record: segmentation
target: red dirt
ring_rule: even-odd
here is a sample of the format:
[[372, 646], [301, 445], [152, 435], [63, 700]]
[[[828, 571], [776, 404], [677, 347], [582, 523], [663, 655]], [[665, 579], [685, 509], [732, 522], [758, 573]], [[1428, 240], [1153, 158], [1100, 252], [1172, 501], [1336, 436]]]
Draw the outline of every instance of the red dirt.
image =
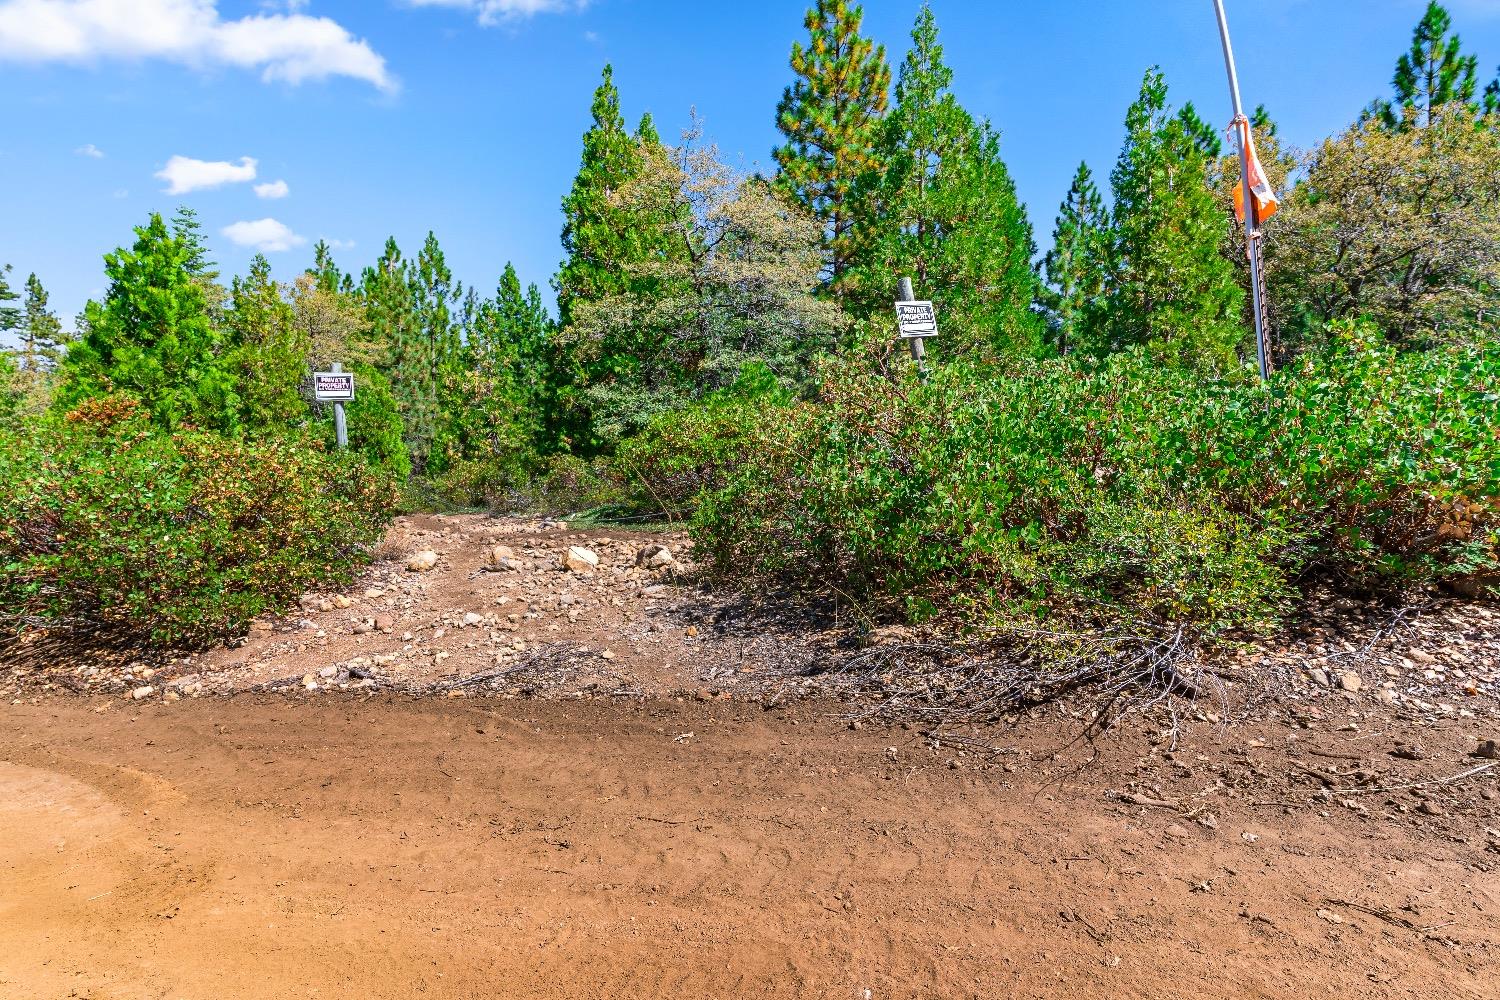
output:
[[[4, 707], [0, 758], [0, 997], [175, 998], [1016, 997], [1399, 997], [1489, 1000], [1500, 993], [1500, 887], [1494, 771], [1463, 781], [1437, 817], [1416, 812], [1410, 791], [1364, 797], [1367, 815], [1340, 803], [1306, 804], [1315, 782], [1289, 765], [1309, 750], [1379, 755], [1408, 732], [1196, 726], [1175, 755], [1124, 731], [1091, 763], [1081, 747], [1049, 759], [1068, 734], [1059, 721], [991, 732], [1003, 754], [960, 754], [901, 728], [848, 730], [825, 703], [802, 703], [782, 712], [736, 703], [396, 699], [250, 696], [125, 703], [67, 697]], [[1468, 767], [1471, 735], [1452, 727], [1423, 730], [1427, 759], [1393, 764], [1402, 778], [1445, 776]], [[1126, 804], [1116, 790], [1148, 788], [1175, 807]]]

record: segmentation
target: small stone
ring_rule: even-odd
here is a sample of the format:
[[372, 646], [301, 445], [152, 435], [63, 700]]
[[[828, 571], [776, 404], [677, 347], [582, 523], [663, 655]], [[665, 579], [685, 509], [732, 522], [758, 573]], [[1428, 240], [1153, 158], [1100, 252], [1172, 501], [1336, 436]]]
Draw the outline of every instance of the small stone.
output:
[[1433, 655], [1423, 650], [1413, 648], [1408, 651], [1407, 656], [1417, 664], [1428, 665], [1435, 663], [1437, 659]]
[[318, 672], [318, 676], [323, 679], [330, 679], [336, 677], [338, 673], [338, 668], [331, 665], [323, 668]]
[[579, 546], [570, 546], [563, 558], [563, 565], [565, 569], [574, 572], [588, 574], [592, 574], [599, 565], [599, 556], [592, 550]]
[[601, 652], [601, 657], [606, 660], [613, 660], [616, 658], [616, 654], [611, 650], [607, 649]]
[[407, 562], [408, 571], [420, 573], [428, 572], [436, 567], [439, 557], [435, 551], [429, 550], [423, 550], [414, 554]]
[[1359, 674], [1350, 671], [1343, 673], [1340, 679], [1340, 685], [1345, 692], [1356, 693], [1360, 691], [1362, 687], [1362, 679]]
[[1241, 837], [1242, 841], [1248, 844], [1255, 844], [1260, 840], [1260, 836], [1252, 832], [1242, 832]]
[[1445, 814], [1442, 808], [1430, 800], [1423, 800], [1418, 807], [1419, 811], [1425, 815], [1437, 817]]
[[1471, 756], [1478, 758], [1492, 760], [1500, 759], [1500, 745], [1497, 745], [1497, 740], [1489, 739], [1482, 742], [1473, 752]]
[[1326, 687], [1330, 686], [1329, 678], [1326, 672], [1320, 668], [1314, 668], [1309, 671], [1309, 675], [1313, 682], [1320, 687]]
[[483, 616], [473, 612], [467, 612], [463, 618], [463, 624], [467, 627], [473, 627], [482, 624], [484, 620]]
[[379, 599], [385, 595], [385, 591], [383, 589], [375, 588], [368, 588], [364, 593], [365, 599], [374, 600]]
[[1173, 824], [1164, 830], [1165, 835], [1172, 838], [1182, 840], [1188, 839], [1191, 835], [1189, 830], [1180, 824]]
[[378, 615], [374, 620], [375, 628], [381, 632], [386, 633], [392, 632], [394, 627], [394, 617], [390, 615]]
[[685, 634], [689, 637], [696, 637], [699, 633], [697, 626], [690, 626], [685, 630]]
[[359, 635], [368, 634], [374, 630], [375, 626], [373, 620], [362, 620], [357, 622], [353, 625], [351, 630], [354, 634]]
[[332, 599], [332, 603], [335, 608], [344, 609], [351, 607], [353, 602], [346, 596], [342, 595], [335, 595]]
[[132, 692], [132, 698], [137, 701], [146, 699], [154, 693], [155, 689], [151, 686], [136, 687]]

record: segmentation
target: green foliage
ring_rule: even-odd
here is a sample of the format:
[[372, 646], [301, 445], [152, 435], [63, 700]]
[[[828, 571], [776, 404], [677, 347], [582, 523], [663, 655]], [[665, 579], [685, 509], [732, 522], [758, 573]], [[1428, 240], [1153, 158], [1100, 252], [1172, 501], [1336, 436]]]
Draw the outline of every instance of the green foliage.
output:
[[1463, 54], [1461, 39], [1457, 34], [1450, 34], [1452, 23], [1449, 11], [1433, 0], [1414, 30], [1411, 49], [1399, 58], [1393, 79], [1394, 100], [1378, 100], [1369, 114], [1384, 127], [1396, 131], [1424, 128], [1431, 124], [1438, 109], [1453, 103], [1473, 106], [1477, 88], [1477, 57]]
[[[356, 396], [345, 407], [349, 450], [362, 458], [374, 469], [400, 483], [411, 475], [411, 461], [403, 435], [404, 428], [398, 405], [388, 380], [382, 372], [368, 364], [356, 363], [348, 367], [356, 376]], [[333, 450], [336, 442], [332, 405], [320, 405], [317, 416], [318, 439], [326, 450]]]
[[[830, 379], [825, 400], [803, 418], [762, 420], [736, 471], [716, 469], [701, 499], [695, 527], [705, 552], [735, 572], [787, 573], [828, 583], [853, 596], [895, 602], [916, 615], [939, 613], [982, 623], [1047, 622], [1049, 628], [1115, 628], [1143, 622], [1174, 624], [1207, 641], [1236, 628], [1272, 623], [1286, 608], [1294, 580], [1315, 569], [1383, 588], [1495, 570], [1500, 564], [1500, 446], [1491, 423], [1500, 348], [1403, 356], [1356, 330], [1323, 356], [1306, 359], [1267, 388], [1247, 378], [1211, 379], [1158, 363], [1139, 350], [1116, 355], [1094, 371], [1063, 361], [1009, 361], [999, 367], [943, 366], [928, 386], [858, 374]], [[704, 462], [720, 452], [719, 438], [702, 434]]]
[[19, 299], [19, 294], [11, 288], [7, 280], [7, 276], [12, 270], [11, 264], [0, 265], [0, 335], [13, 330], [21, 324], [22, 314], [19, 308], [11, 304]]
[[227, 353], [226, 366], [235, 378], [240, 405], [240, 426], [249, 431], [266, 431], [292, 425], [306, 417], [307, 408], [300, 389], [308, 370], [307, 355], [310, 347], [305, 332], [293, 322], [293, 308], [283, 297], [281, 286], [271, 278], [269, 262], [257, 253], [245, 278], [235, 278], [231, 286], [231, 306], [225, 319], [232, 347]]
[[31, 628], [70, 628], [173, 647], [201, 646], [240, 635], [254, 616], [286, 605], [307, 589], [349, 580], [381, 533], [396, 496], [391, 483], [356, 459], [322, 453], [284, 441], [240, 441], [205, 432], [156, 430], [124, 397], [102, 397], [87, 402], [63, 422], [23, 434], [0, 434], [0, 613], [0, 637], [13, 638]]
[[704, 496], [724, 488], [743, 467], [758, 460], [760, 446], [774, 427], [783, 430], [788, 423], [804, 415], [806, 410], [765, 365], [750, 365], [733, 386], [712, 392], [692, 404], [657, 415], [640, 434], [623, 442], [611, 460], [618, 476], [628, 485], [636, 508], [672, 520], [689, 519]]
[[809, 42], [793, 44], [790, 63], [797, 80], [786, 89], [777, 110], [777, 126], [788, 141], [772, 151], [780, 170], [777, 182], [824, 225], [829, 281], [836, 291], [846, 272], [858, 259], [861, 233], [855, 185], [863, 175], [880, 169], [879, 126], [888, 106], [891, 75], [884, 49], [859, 34], [864, 10], [843, 0], [817, 0], [804, 19]]
[[1139, 98], [1127, 112], [1125, 144], [1112, 175], [1113, 207], [1107, 254], [1105, 293], [1085, 323], [1081, 346], [1098, 355], [1142, 346], [1160, 360], [1189, 367], [1228, 369], [1238, 366], [1237, 350], [1246, 338], [1240, 320], [1245, 292], [1237, 283], [1233, 266], [1223, 254], [1228, 222], [1208, 187], [1207, 158], [1181, 117], [1170, 115], [1165, 78], [1158, 69], [1146, 73]]
[[628, 267], [629, 290], [575, 305], [571, 323], [559, 332], [559, 345], [580, 362], [584, 375], [574, 386], [591, 413], [593, 441], [606, 449], [640, 430], [655, 416], [734, 383], [747, 363], [764, 365], [789, 387], [808, 387], [812, 358], [833, 348], [843, 319], [836, 305], [815, 296], [821, 262], [817, 221], [762, 178], [746, 177], [722, 163], [714, 147], [696, 145], [691, 132], [681, 148], [644, 151], [641, 174], [617, 194], [626, 209], [677, 221], [677, 243], [687, 251], [678, 257], [647, 260]]
[[124, 392], [141, 401], [157, 426], [169, 429], [189, 424], [228, 432], [238, 426], [239, 399], [233, 374], [224, 363], [224, 338], [211, 319], [203, 285], [192, 269], [197, 248], [170, 233], [160, 215], [153, 215], [146, 226], [137, 228], [135, 245], [106, 254], [105, 265], [109, 286], [102, 304], [90, 302], [85, 311], [85, 333], [64, 358], [58, 405], [66, 409], [88, 399]]
[[877, 158], [883, 169], [866, 173], [858, 190], [861, 204], [860, 255], [846, 277], [844, 294], [864, 318], [889, 315], [898, 276], [912, 276], [918, 295], [933, 300], [941, 312], [944, 335], [940, 346], [946, 359], [976, 350], [1034, 354], [1042, 347], [1042, 322], [1032, 307], [1040, 289], [1032, 263], [1035, 250], [1032, 230], [1000, 152], [998, 137], [988, 123], [978, 123], [956, 103], [932, 11], [924, 5], [912, 32], [913, 47], [901, 67], [895, 106], [878, 131]]
[[1087, 163], [1081, 163], [1059, 212], [1053, 235], [1052, 246], [1044, 260], [1046, 287], [1043, 297], [1048, 313], [1051, 347], [1059, 354], [1065, 354], [1074, 347], [1074, 339], [1091, 306], [1103, 293], [1106, 277], [1109, 224], [1108, 215]]

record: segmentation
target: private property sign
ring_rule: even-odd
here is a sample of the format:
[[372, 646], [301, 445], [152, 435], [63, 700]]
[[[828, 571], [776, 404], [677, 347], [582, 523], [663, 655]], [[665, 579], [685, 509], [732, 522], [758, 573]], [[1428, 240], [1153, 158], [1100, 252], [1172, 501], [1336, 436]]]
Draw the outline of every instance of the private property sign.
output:
[[318, 372], [313, 374], [314, 399], [320, 402], [346, 402], [354, 399], [354, 377], [353, 373], [333, 372]]
[[909, 339], [920, 339], [938, 336], [934, 305], [931, 301], [900, 301], [895, 304], [897, 312], [901, 338]]

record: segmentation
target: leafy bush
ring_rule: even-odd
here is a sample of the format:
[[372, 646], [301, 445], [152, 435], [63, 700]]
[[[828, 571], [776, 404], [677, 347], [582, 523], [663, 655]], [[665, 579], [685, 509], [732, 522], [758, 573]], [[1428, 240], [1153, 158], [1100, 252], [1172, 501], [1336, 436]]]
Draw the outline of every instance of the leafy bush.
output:
[[763, 366], [748, 366], [734, 386], [708, 394], [702, 400], [655, 417], [640, 435], [622, 442], [613, 459], [614, 468], [629, 488], [632, 503], [641, 510], [673, 519], [691, 517], [702, 495], [724, 487], [734, 473], [757, 457], [769, 426], [804, 417], [807, 408], [794, 405], [794, 394], [779, 385], [774, 374]]
[[0, 438], [0, 642], [39, 628], [62, 627], [175, 647], [203, 645], [239, 635], [254, 616], [292, 600], [308, 588], [347, 580], [382, 532], [396, 496], [391, 481], [352, 456], [331, 455], [287, 441], [248, 442], [195, 431], [154, 431], [131, 400], [108, 396], [85, 404], [60, 423]]
[[1332, 571], [1373, 586], [1396, 586], [1494, 570], [1500, 562], [1494, 511], [1500, 496], [1500, 445], [1492, 415], [1500, 376], [1500, 350], [1401, 356], [1360, 331], [1347, 331], [1334, 349], [1278, 376], [1269, 389], [1243, 376], [1212, 380], [1126, 353], [1087, 370], [1063, 361], [1005, 363], [1002, 367], [945, 367], [926, 385], [860, 374], [832, 376], [809, 419], [764, 421], [726, 485], [703, 495], [695, 528], [704, 549], [726, 568], [813, 577], [868, 599], [897, 599], [910, 614], [1098, 628], [1143, 621], [1181, 625], [1201, 640], [1279, 618], [1301, 573]]

